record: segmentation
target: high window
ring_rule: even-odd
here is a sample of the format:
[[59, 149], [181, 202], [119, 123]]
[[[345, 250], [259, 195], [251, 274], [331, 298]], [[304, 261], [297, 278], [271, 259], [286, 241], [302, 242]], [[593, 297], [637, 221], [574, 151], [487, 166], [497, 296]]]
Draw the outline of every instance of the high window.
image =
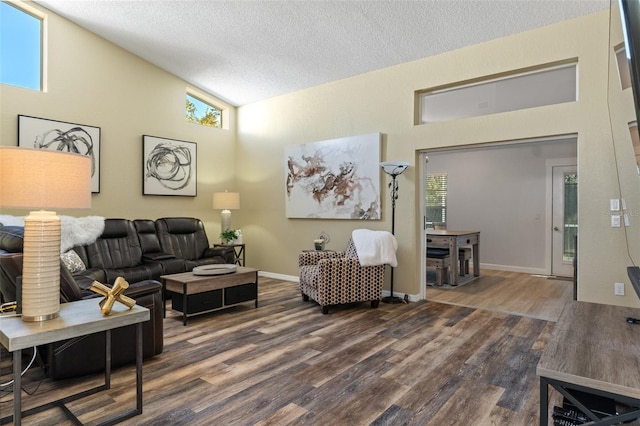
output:
[[447, 209], [447, 173], [439, 173], [437, 174], [428, 174], [426, 181], [426, 223], [429, 228], [441, 227], [446, 229]]
[[42, 90], [43, 84], [42, 48], [43, 30], [43, 18], [37, 16], [33, 13], [15, 5], [0, 1], [0, 83], [37, 90]]
[[222, 110], [211, 104], [191, 95], [192, 94], [186, 93], [186, 121], [199, 124], [206, 126], [220, 128], [222, 127]]
[[570, 63], [518, 71], [510, 74], [489, 76], [481, 81], [463, 82], [451, 86], [430, 89], [418, 92], [416, 98], [418, 113], [417, 124], [424, 124], [506, 112], [576, 101], [578, 97], [577, 88], [577, 63]]

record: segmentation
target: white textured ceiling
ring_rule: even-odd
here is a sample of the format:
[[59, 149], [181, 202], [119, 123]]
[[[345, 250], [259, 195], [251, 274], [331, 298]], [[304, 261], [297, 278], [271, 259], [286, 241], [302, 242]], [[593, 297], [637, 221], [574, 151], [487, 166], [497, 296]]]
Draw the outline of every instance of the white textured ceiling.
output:
[[341, 0], [272, 1], [268, 0], [204, 1], [185, 1], [131, 0], [127, 1], [63, 0], [45, 0], [38, 3], [192, 84], [237, 106], [433, 55], [599, 11], [609, 8], [609, 0], [424, 0], [420, 1], [378, 0], [365, 1]]

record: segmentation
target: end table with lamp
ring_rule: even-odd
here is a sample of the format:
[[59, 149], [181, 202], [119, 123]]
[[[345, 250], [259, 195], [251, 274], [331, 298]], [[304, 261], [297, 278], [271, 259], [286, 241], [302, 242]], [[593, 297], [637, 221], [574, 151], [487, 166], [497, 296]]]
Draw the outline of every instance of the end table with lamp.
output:
[[213, 247], [232, 247], [234, 250], [234, 264], [241, 266], [246, 266], [245, 257], [245, 243], [232, 243], [230, 244], [213, 244]]

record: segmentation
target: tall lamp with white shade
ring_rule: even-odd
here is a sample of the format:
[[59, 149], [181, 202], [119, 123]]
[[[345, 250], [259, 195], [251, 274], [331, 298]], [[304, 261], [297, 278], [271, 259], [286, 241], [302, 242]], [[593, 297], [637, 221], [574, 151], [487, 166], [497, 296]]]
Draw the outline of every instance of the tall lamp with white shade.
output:
[[[395, 234], [395, 209], [396, 201], [398, 198], [398, 184], [396, 179], [398, 175], [402, 174], [410, 165], [406, 162], [398, 162], [388, 161], [380, 163], [380, 166], [384, 172], [391, 176], [393, 180], [389, 183], [389, 187], [391, 190], [392, 214], [392, 234]], [[392, 304], [403, 303], [403, 300], [399, 297], [393, 295], [394, 275], [394, 267], [391, 268], [390, 285], [390, 296], [382, 298], [383, 302]]]
[[236, 210], [240, 208], [240, 200], [239, 193], [226, 191], [224, 192], [217, 192], [213, 194], [213, 209], [222, 210], [221, 215], [221, 232], [231, 229], [231, 210]]
[[55, 212], [43, 209], [78, 209], [91, 207], [91, 160], [89, 156], [41, 149], [33, 149], [2, 146], [0, 150], [0, 207], [23, 208], [37, 208], [43, 210], [31, 211], [25, 219], [23, 251], [22, 302], [22, 321], [42, 321], [56, 318], [59, 314], [60, 284], [60, 250], [61, 230], [60, 219]]

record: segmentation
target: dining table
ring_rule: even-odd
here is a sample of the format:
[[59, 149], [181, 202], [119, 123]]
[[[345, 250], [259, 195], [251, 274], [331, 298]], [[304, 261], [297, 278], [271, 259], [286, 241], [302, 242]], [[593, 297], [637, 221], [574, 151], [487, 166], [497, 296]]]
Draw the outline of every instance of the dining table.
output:
[[460, 270], [458, 259], [458, 254], [461, 247], [471, 246], [472, 250], [473, 268], [473, 275], [476, 277], [480, 276], [479, 248], [480, 236], [480, 231], [464, 231], [433, 229], [428, 229], [426, 233], [426, 242], [427, 248], [448, 248], [451, 258], [449, 273], [449, 281], [450, 285], [458, 285]]

